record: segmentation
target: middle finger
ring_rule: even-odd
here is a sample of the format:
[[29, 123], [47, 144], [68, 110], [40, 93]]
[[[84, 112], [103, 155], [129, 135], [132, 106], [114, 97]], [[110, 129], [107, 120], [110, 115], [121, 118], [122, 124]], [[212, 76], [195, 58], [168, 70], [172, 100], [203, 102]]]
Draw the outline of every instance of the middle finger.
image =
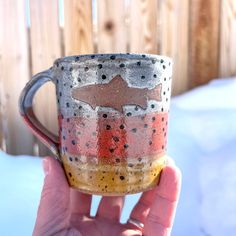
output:
[[122, 196], [111, 197], [109, 196], [102, 197], [102, 198], [98, 208], [97, 215], [99, 217], [101, 217], [113, 220], [119, 220], [120, 218], [124, 203], [124, 197]]

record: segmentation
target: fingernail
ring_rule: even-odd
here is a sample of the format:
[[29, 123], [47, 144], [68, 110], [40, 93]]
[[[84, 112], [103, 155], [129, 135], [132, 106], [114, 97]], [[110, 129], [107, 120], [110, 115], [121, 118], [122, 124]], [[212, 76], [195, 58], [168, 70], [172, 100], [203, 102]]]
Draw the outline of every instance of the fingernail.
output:
[[43, 168], [45, 176], [49, 174], [50, 168], [50, 164], [48, 160], [47, 159], [43, 159]]

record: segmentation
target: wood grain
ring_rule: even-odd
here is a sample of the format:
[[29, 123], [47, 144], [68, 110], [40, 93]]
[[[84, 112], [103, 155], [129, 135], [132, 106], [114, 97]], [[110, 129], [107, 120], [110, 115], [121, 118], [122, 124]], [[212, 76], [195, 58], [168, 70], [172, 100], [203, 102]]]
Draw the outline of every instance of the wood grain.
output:
[[65, 48], [65, 52], [66, 56], [70, 55], [81, 54], [86, 54], [93, 53], [93, 40], [92, 17], [92, 0], [64, 0], [64, 7], [65, 23], [64, 28]]
[[[51, 66], [54, 59], [64, 54], [61, 48], [65, 48], [66, 55], [98, 52], [102, 53], [111, 52], [123, 52], [164, 54], [173, 58], [174, 64], [172, 94], [176, 95], [196, 86], [206, 83], [219, 75], [224, 76], [236, 75], [236, 0], [230, 0], [135, 0], [64, 0], [64, 12], [65, 20], [63, 29], [58, 27], [58, 0], [30, 0], [30, 12], [31, 28], [27, 30], [25, 18], [27, 9], [25, 0], [0, 0], [0, 148], [12, 154], [35, 154], [35, 139], [18, 114], [18, 99], [21, 91], [30, 77], [30, 72], [34, 74]], [[56, 117], [55, 94], [53, 85], [48, 84], [41, 89], [36, 96], [35, 110], [43, 124], [52, 131], [57, 132]], [[48, 154], [48, 150], [40, 145], [39, 149], [42, 156]], [[97, 4], [93, 5], [95, 13], [92, 17], [92, 2]], [[95, 41], [97, 45], [97, 51], [95, 47]]]
[[181, 93], [187, 90], [189, 85], [188, 76], [188, 28], [189, 0], [182, 0], [180, 5], [178, 0], [164, 0], [160, 1], [159, 8], [160, 11], [158, 19], [159, 30], [160, 46], [160, 53], [163, 55], [167, 55], [173, 59], [173, 70], [172, 91], [172, 95], [176, 95]]
[[127, 51], [127, 31], [125, 19], [126, 18], [125, 9], [125, 1], [98, 0], [97, 3], [98, 26], [97, 29], [97, 39], [98, 45], [97, 43], [98, 52], [103, 53], [118, 53]]
[[130, 20], [129, 31], [130, 53], [151, 53], [155, 54], [158, 52], [157, 23], [158, 9], [157, 0], [131, 0], [129, 12], [130, 12]]
[[[4, 100], [4, 98], [3, 93], [4, 95], [3, 88], [3, 80], [1, 75], [1, 71], [0, 73], [0, 148], [1, 150], [5, 150], [4, 141], [3, 126], [3, 109], [4, 111], [3, 107], [5, 103]], [[1, 62], [1, 57], [0, 60]]]
[[221, 13], [221, 22], [220, 43], [220, 75], [224, 77], [232, 76], [236, 76], [236, 1], [234, 0], [224, 0], [223, 2], [222, 0]]
[[218, 77], [219, 57], [219, 20], [220, 4], [220, 0], [211, 0], [207, 1], [203, 0], [191, 0], [190, 9], [190, 46], [189, 51], [190, 55], [189, 60], [190, 61], [189, 68], [189, 74], [190, 86], [193, 87], [204, 84], [214, 78]]
[[18, 107], [18, 100], [21, 91], [29, 79], [29, 69], [28, 38], [25, 17], [25, 0], [2, 0], [0, 3], [0, 78], [2, 86], [0, 98], [1, 100], [1, 109], [2, 114], [0, 122], [2, 123], [2, 127], [4, 131], [4, 136], [7, 152], [13, 154], [33, 154], [33, 137], [31, 133], [24, 123], [19, 114]]
[[[60, 31], [59, 27], [58, 4], [58, 0], [52, 0], [49, 1], [45, 0], [30, 0], [30, 16], [31, 28], [30, 33], [31, 45], [32, 73], [35, 74], [51, 67], [55, 59], [61, 57], [61, 50]], [[37, 116], [44, 126], [46, 127], [51, 131], [56, 134], [58, 133], [57, 113], [56, 98], [55, 87], [53, 83], [47, 83], [41, 88], [36, 95], [34, 109]], [[39, 141], [39, 155], [45, 156], [50, 154], [49, 149], [46, 147]]]

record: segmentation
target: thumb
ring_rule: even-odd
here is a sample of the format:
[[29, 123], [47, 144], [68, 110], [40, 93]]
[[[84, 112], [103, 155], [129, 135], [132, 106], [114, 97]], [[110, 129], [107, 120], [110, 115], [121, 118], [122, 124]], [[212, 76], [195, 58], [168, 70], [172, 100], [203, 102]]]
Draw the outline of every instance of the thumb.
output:
[[59, 162], [55, 159], [51, 157], [45, 157], [43, 161], [43, 168], [45, 175], [44, 183], [42, 193], [41, 195], [40, 208], [42, 204], [44, 207], [48, 207], [56, 201], [58, 202], [60, 199], [60, 204], [62, 204], [62, 206], [69, 206], [67, 205], [66, 205], [69, 198], [69, 187], [64, 171]]
[[69, 209], [69, 186], [66, 177], [62, 168], [58, 161], [51, 157], [46, 157], [43, 161], [43, 167], [45, 175], [44, 183], [43, 187], [39, 206], [37, 216], [34, 232], [45, 227], [49, 222], [56, 223], [55, 220], [58, 220], [59, 222], [63, 222], [63, 219], [57, 219], [59, 215], [65, 219], [67, 212], [68, 207]]

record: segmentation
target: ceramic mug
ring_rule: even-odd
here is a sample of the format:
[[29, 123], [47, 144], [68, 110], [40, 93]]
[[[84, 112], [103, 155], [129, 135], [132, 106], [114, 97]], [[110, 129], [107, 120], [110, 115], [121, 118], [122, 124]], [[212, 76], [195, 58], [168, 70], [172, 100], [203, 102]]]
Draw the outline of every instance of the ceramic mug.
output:
[[[62, 164], [66, 174], [69, 184], [80, 191], [86, 193], [102, 195], [122, 195], [149, 190], [157, 184], [161, 170], [165, 165], [168, 116], [171, 88], [172, 62], [170, 58], [164, 56], [143, 54], [97, 54], [93, 55], [72, 56], [58, 59], [54, 62], [53, 67], [34, 76], [25, 87], [21, 94], [20, 101], [20, 112], [23, 118], [34, 133], [55, 155]], [[36, 91], [47, 81], [54, 82], [56, 89], [58, 108], [59, 136], [55, 136], [39, 123], [34, 113], [32, 103]]]

